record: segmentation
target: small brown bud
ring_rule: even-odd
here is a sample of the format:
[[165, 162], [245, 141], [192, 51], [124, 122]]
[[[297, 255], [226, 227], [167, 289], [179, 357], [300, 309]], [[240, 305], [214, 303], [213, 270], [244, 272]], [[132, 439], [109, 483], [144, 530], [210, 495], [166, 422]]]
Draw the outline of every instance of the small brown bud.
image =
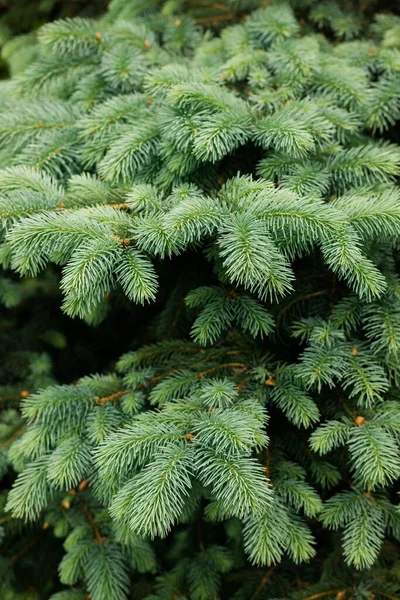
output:
[[185, 434], [187, 435], [185, 436], [188, 441], [191, 441], [193, 439], [193, 435], [191, 433], [187, 433], [189, 434]]
[[47, 530], [50, 526], [48, 522], [44, 522], [42, 526], [43, 531], [44, 530]]
[[359, 426], [363, 425], [365, 421], [365, 417], [361, 416], [357, 416], [355, 419], [355, 423]]
[[268, 378], [265, 382], [265, 385], [269, 386], [273, 386], [277, 385], [277, 384], [276, 380], [272, 378]]
[[373, 49], [369, 49], [368, 52], [368, 54], [372, 56], [376, 54], [376, 51]]
[[181, 23], [181, 20], [177, 19], [175, 22], [175, 26], [177, 27], [181, 25], [182, 21]]
[[27, 398], [29, 395], [29, 391], [27, 390], [23, 390], [21, 393], [21, 397], [23, 398]]
[[78, 486], [78, 490], [81, 491], [85, 490], [88, 486], [89, 484], [89, 480], [85, 479], [86, 480], [81, 481], [79, 485]]
[[145, 40], [144, 45], [146, 48], [150, 48], [151, 46], [151, 42], [147, 40]]
[[61, 506], [67, 510], [70, 509], [71, 505], [71, 502], [68, 500], [64, 500], [61, 505]]
[[99, 40], [101, 40], [103, 36], [102, 35], [100, 32], [96, 32], [95, 35], [95, 37]]
[[357, 348], [354, 347], [351, 351], [351, 354], [354, 355], [354, 356], [358, 354], [358, 352]]
[[77, 492], [76, 491], [76, 490], [72, 488], [73, 489], [68, 490], [68, 494], [72, 496], [75, 496]]

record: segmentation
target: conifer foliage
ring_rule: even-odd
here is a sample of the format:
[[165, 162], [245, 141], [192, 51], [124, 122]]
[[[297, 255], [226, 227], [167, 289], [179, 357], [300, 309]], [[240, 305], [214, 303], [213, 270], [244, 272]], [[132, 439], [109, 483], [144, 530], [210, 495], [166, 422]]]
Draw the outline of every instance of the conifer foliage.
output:
[[[21, 413], [6, 411], [0, 430], [2, 438], [1, 472], [16, 479], [2, 504], [4, 533], [0, 564], [4, 593], [17, 600], [33, 597], [12, 582], [12, 565], [30, 549], [10, 555], [8, 538], [37, 526], [63, 542], [59, 571], [35, 590], [36, 597], [54, 600], [169, 600], [361, 598], [391, 600], [400, 597], [400, 512], [396, 485], [400, 475], [400, 280], [397, 274], [400, 231], [400, 154], [395, 127], [400, 115], [400, 19], [379, 14], [367, 31], [337, 20], [332, 30], [344, 40], [338, 44], [318, 31], [336, 13], [322, 2], [309, 12], [307, 21], [299, 20], [292, 7], [280, 1], [260, 8], [216, 31], [175, 11], [169, 2], [162, 12], [146, 3], [114, 0], [107, 15], [99, 21], [80, 18], [55, 21], [39, 29], [37, 59], [3, 86], [0, 101], [0, 212], [2, 219], [1, 259], [6, 273], [0, 284], [0, 297], [6, 306], [17, 304], [27, 285], [44, 285], [59, 272], [63, 313], [100, 329], [121, 310], [137, 311], [137, 331], [122, 331], [129, 340], [113, 349], [114, 364], [73, 381], [55, 381], [49, 362], [11, 380], [21, 393], [21, 380], [31, 377], [28, 391], [22, 393]], [[27, 365], [35, 365], [43, 355], [28, 354]], [[56, 347], [61, 333], [45, 333]]]

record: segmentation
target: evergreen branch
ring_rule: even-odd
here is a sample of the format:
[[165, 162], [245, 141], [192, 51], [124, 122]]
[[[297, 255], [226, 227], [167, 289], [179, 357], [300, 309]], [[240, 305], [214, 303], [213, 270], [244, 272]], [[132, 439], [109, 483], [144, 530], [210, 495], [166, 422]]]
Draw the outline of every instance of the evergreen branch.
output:
[[[37, 544], [36, 566], [58, 537], [65, 550], [56, 580], [50, 566], [45, 578], [34, 578], [34, 593], [57, 600], [126, 600], [130, 594], [155, 600], [179, 597], [201, 600], [227, 596], [257, 599], [273, 594], [313, 600], [370, 594], [393, 600], [399, 592], [392, 570], [399, 554], [390, 539], [400, 539], [400, 517], [393, 495], [400, 472], [400, 282], [397, 272], [400, 205], [395, 183], [400, 163], [395, 127], [400, 116], [399, 49], [400, 18], [389, 14], [375, 15], [364, 7], [358, 14], [340, 0], [306, 6], [250, 0], [171, 0], [113, 0], [102, 20], [66, 19], [41, 26], [38, 43], [29, 35], [1, 41], [11, 80], [2, 83], [0, 126], [0, 261], [6, 272], [0, 282], [1, 322], [0, 472], [4, 485], [0, 536], [3, 552], [1, 596], [18, 596], [12, 555], [32, 546], [30, 534], [23, 521], [39, 520], [44, 546]], [[107, 346], [118, 346], [120, 324], [134, 334], [130, 351], [109, 365]], [[53, 323], [57, 288], [63, 290], [63, 313], [85, 320], [64, 332], [65, 318]], [[32, 560], [25, 559], [27, 588]], [[74, 382], [56, 386], [55, 377]], [[237, 572], [245, 557], [251, 566]], [[96, 373], [84, 377], [88, 363]], [[21, 413], [15, 404], [21, 389]]]

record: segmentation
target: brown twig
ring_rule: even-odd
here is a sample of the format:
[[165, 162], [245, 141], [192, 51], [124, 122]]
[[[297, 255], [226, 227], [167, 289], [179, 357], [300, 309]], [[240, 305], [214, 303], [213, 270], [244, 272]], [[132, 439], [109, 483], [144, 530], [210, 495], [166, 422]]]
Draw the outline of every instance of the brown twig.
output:
[[10, 395], [6, 395], [0, 396], [0, 401], [20, 401], [21, 399], [21, 395], [11, 394]]
[[13, 516], [11, 515], [7, 515], [5, 516], [0, 518], [0, 523], [11, 521], [13, 518]]
[[247, 570], [242, 570], [232, 573], [228, 574], [224, 579], [227, 581], [231, 581], [240, 580], [248, 578], [256, 578], [265, 573], [265, 569], [245, 569]]
[[374, 594], [382, 596], [389, 599], [390, 600], [398, 600], [398, 598], [387, 593], [379, 590], [371, 589], [370, 591]]
[[199, 0], [198, 4], [199, 4], [208, 8], [213, 8], [219, 10], [227, 11], [231, 11], [232, 6], [225, 5], [221, 3], [208, 2], [208, 1], [203, 0]]
[[108, 402], [119, 398], [126, 393], [127, 393], [133, 390], [133, 388], [126, 388], [126, 389], [116, 392], [104, 397], [100, 397], [96, 396], [95, 400], [97, 404], [102, 405]]
[[28, 425], [28, 422], [25, 422], [24, 424], [15, 431], [14, 432], [8, 439], [0, 444], [0, 447], [6, 447], [12, 443]]
[[304, 600], [316, 600], [325, 596], [335, 594], [342, 594], [346, 592], [346, 590], [344, 589], [333, 589], [327, 591], [318, 593], [307, 597], [308, 598], [304, 598]]
[[237, 386], [237, 389], [239, 392], [246, 387], [247, 384], [249, 380], [249, 377], [245, 377]]
[[220, 365], [215, 366], [208, 369], [199, 373], [195, 374], [194, 379], [197, 379], [202, 378], [206, 375], [217, 370], [223, 369], [226, 368], [237, 368], [248, 369], [248, 365], [244, 363], [238, 362], [232, 362], [230, 363], [224, 363]]
[[210, 24], [217, 23], [221, 21], [232, 20], [236, 17], [236, 15], [232, 13], [224, 15], [216, 15], [212, 17], [201, 17], [194, 19], [195, 23], [205, 23]]
[[82, 501], [81, 500], [80, 505], [86, 517], [95, 536], [95, 539], [97, 543], [102, 544], [108, 539], [102, 536], [101, 535], [100, 531], [89, 509], [86, 504]]
[[264, 470], [268, 479], [270, 478], [271, 464], [271, 456], [269, 448], [266, 448], [265, 453], [265, 465]]
[[278, 577], [275, 576], [271, 578], [276, 584], [280, 591], [282, 598], [286, 598], [286, 591], [283, 586]]
[[167, 337], [170, 339], [172, 336], [179, 320], [179, 318], [185, 306], [185, 304], [184, 300], [182, 300], [179, 305], [177, 309], [171, 326]]
[[20, 550], [11, 557], [11, 561], [14, 562], [16, 561], [29, 551], [36, 544], [38, 540], [38, 537], [36, 537], [31, 540]]
[[[175, 369], [154, 377], [145, 383], [140, 384], [134, 388], [127, 388], [103, 397], [96, 397], [95, 400], [97, 404], [102, 405], [112, 400], [117, 399], [129, 392], [139, 390], [149, 385], [156, 383], [177, 372], [179, 369]], [[225, 368], [242, 368], [249, 369], [247, 364], [239, 362], [230, 362], [215, 366], [195, 374], [194, 373], [193, 379], [199, 379], [212, 372]]]
[[252, 596], [250, 600], [255, 600], [261, 593], [263, 589], [271, 577], [276, 568], [276, 565], [270, 569], [266, 572], [257, 588]]
[[281, 320], [282, 320], [283, 316], [292, 306], [298, 302], [322, 295], [326, 294], [331, 293], [332, 289], [328, 288], [326, 289], [320, 290], [313, 292], [308, 293], [298, 297], [294, 299], [281, 309], [282, 310], [278, 313], [277, 322], [276, 326], [278, 332], [279, 329]]
[[[107, 206], [119, 210], [126, 210], [132, 208], [126, 203], [112, 203], [102, 202], [104, 203], [99, 203], [89, 206], [84, 206], [80, 209], [89, 211], [100, 206]], [[68, 207], [61, 203], [52, 210], [58, 213], [62, 213], [73, 210], [74, 211], [78, 207]]]
[[335, 392], [338, 398], [339, 402], [346, 413], [351, 417], [354, 422], [356, 422], [357, 418], [357, 416], [348, 406], [341, 395], [339, 389], [336, 385], [335, 387]]

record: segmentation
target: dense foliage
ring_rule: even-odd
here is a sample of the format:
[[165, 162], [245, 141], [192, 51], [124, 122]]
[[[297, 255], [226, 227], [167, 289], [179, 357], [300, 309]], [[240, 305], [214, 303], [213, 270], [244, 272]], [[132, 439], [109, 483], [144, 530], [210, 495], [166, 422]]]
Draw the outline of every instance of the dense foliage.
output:
[[400, 468], [400, 282], [397, 272], [400, 229], [400, 151], [396, 124], [400, 116], [400, 17], [379, 13], [371, 24], [346, 13], [338, 5], [321, 2], [301, 13], [280, 1], [245, 14], [259, 3], [238, 3], [231, 18], [203, 27], [202, 16], [178, 14], [172, 2], [160, 7], [126, 0], [114, 0], [107, 15], [99, 21], [77, 18], [48, 23], [39, 30], [36, 58], [0, 89], [0, 209], [2, 228], [0, 297], [5, 306], [2, 313], [1, 466], [6, 488], [0, 499], [2, 598], [67, 600], [184, 599], [394, 599], [400, 596], [400, 514], [397, 490]]

